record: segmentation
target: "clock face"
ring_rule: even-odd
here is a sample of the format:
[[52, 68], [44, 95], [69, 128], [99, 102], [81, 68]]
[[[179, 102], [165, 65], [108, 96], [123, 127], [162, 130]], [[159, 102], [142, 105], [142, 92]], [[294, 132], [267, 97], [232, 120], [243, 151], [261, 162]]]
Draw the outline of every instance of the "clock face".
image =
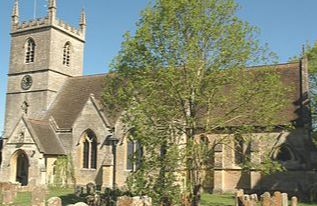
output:
[[30, 75], [26, 75], [22, 78], [21, 83], [21, 87], [23, 90], [27, 90], [30, 89], [31, 85], [32, 87], [32, 77]]

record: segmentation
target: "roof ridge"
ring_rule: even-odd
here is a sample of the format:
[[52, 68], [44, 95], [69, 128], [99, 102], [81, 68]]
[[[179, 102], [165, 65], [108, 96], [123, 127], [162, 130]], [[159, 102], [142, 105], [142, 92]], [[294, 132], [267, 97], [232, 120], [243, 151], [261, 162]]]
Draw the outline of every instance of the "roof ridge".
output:
[[295, 61], [282, 63], [272, 64], [270, 64], [266, 65], [266, 64], [251, 66], [246, 67], [246, 69], [251, 68], [267, 67], [272, 67], [276, 66], [277, 67], [281, 66], [294, 65], [298, 64], [301, 62], [298, 60]]
[[76, 79], [85, 78], [97, 76], [103, 76], [108, 74], [110, 73], [101, 73], [97, 74], [91, 74], [87, 75], [77, 76], [70, 77], [70, 79]]

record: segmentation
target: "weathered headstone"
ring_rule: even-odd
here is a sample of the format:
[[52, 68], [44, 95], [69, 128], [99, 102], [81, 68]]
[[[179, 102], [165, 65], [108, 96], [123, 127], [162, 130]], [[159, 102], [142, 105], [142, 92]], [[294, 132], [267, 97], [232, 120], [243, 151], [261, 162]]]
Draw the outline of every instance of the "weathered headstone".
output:
[[143, 205], [146, 206], [152, 206], [152, 198], [148, 197], [149, 196], [144, 196], [143, 199]]
[[76, 186], [75, 189], [75, 194], [78, 198], [81, 194], [82, 196], [82, 187], [80, 186]]
[[95, 192], [95, 185], [93, 183], [89, 183], [86, 185], [87, 193], [88, 194], [94, 194]]
[[298, 201], [297, 197], [293, 196], [291, 199], [291, 206], [297, 206]]
[[150, 198], [146, 196], [137, 196], [132, 198], [133, 202], [132, 202], [131, 206], [151, 206], [152, 204], [151, 198]]
[[250, 199], [256, 202], [258, 202], [258, 198], [257, 194], [251, 194], [250, 197]]
[[250, 197], [250, 206], [256, 206], [258, 201], [258, 199], [257, 194], [251, 194]]
[[265, 193], [261, 195], [261, 206], [271, 206], [271, 197], [269, 192], [265, 192]]
[[126, 196], [121, 196], [123, 197], [119, 197], [117, 201], [117, 206], [128, 206], [132, 205], [133, 202], [133, 198]]
[[45, 206], [45, 201], [46, 191], [44, 187], [34, 187], [32, 191], [32, 195], [31, 202], [32, 206]]
[[286, 193], [282, 193], [282, 206], [288, 206], [288, 194]]
[[277, 191], [275, 192], [274, 193], [274, 198], [273, 196], [274, 200], [273, 198], [274, 204], [274, 206], [282, 206], [282, 197], [281, 192]]
[[47, 206], [62, 206], [62, 202], [61, 198], [57, 197], [54, 197], [50, 198], [47, 202]]
[[13, 192], [9, 190], [5, 190], [7, 191], [3, 191], [2, 194], [2, 203], [5, 205], [14, 203], [13, 202], [15, 197], [14, 192]]
[[240, 189], [236, 191], [235, 196], [235, 206], [243, 206], [243, 202], [242, 197], [244, 196], [244, 192], [243, 189]]

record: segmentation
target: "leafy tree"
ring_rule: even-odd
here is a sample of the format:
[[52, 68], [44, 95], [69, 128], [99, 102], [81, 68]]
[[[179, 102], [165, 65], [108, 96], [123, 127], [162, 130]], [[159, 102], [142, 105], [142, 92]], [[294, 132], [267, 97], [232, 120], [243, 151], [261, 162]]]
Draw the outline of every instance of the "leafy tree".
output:
[[[115, 115], [123, 111], [121, 119], [130, 135], [128, 139], [141, 143], [142, 147], [134, 156], [135, 162], [143, 154], [137, 169], [131, 175], [128, 180], [129, 188], [136, 194], [146, 194], [152, 197], [155, 205], [171, 205], [189, 201], [191, 205], [199, 205], [201, 188], [203, 183], [202, 172], [213, 167], [212, 157], [217, 145], [227, 143], [230, 135], [243, 133], [252, 131], [254, 125], [269, 128], [279, 120], [276, 114], [286, 103], [283, 99], [285, 91], [282, 86], [278, 76], [271, 72], [273, 68], [262, 68], [260, 73], [250, 69], [244, 69], [249, 65], [268, 62], [272, 56], [265, 47], [261, 47], [256, 39], [257, 29], [236, 17], [238, 6], [233, 0], [156, 0], [153, 4], [144, 9], [138, 22], [135, 34], [126, 33], [122, 48], [112, 65], [111, 74], [107, 75], [103, 99], [108, 111]], [[203, 139], [199, 134], [218, 133], [229, 134], [212, 142], [207, 139]]]

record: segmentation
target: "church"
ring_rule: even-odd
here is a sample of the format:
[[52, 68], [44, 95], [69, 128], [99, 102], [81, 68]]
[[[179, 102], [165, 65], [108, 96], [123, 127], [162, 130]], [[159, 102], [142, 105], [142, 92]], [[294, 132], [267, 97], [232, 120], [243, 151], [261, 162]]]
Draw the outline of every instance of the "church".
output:
[[[103, 188], [124, 187], [126, 178], [135, 168], [129, 157], [138, 146], [124, 138], [123, 126], [118, 117], [110, 117], [103, 106], [101, 95], [104, 86], [105, 74], [83, 76], [83, 55], [85, 42], [86, 22], [85, 13], [82, 9], [80, 16], [79, 27], [74, 27], [57, 18], [57, 9], [56, 0], [49, 0], [47, 17], [23, 22], [19, 22], [19, 4], [16, 0], [13, 7], [11, 22], [11, 46], [6, 98], [5, 129], [3, 138], [2, 159], [0, 174], [0, 182], [8, 181], [18, 183], [22, 186], [54, 184], [56, 173], [56, 162], [59, 156], [71, 156], [74, 177], [76, 185], [85, 185], [92, 183]], [[215, 167], [213, 171], [207, 173], [205, 188], [215, 192], [231, 192], [238, 188], [250, 189], [263, 188], [270, 188], [273, 179], [275, 188], [288, 188], [298, 185], [306, 186], [311, 183], [310, 178], [316, 178], [311, 169], [316, 162], [316, 153], [311, 143], [311, 124], [308, 100], [308, 78], [307, 61], [303, 59], [299, 62], [276, 65], [276, 72], [280, 75], [284, 85], [292, 85], [289, 97], [293, 102], [285, 108], [284, 119], [287, 123], [293, 123], [295, 128], [289, 131], [284, 129], [277, 129], [267, 134], [272, 140], [269, 144], [272, 149], [272, 157], [282, 162], [289, 171], [272, 177], [268, 180], [262, 175], [261, 171], [253, 170], [246, 173], [237, 164], [234, 152], [227, 146], [217, 147], [214, 157]], [[251, 145], [250, 154], [252, 158], [258, 158], [253, 154], [269, 145], [258, 142]], [[287, 177], [297, 177], [295, 181], [287, 181]]]

